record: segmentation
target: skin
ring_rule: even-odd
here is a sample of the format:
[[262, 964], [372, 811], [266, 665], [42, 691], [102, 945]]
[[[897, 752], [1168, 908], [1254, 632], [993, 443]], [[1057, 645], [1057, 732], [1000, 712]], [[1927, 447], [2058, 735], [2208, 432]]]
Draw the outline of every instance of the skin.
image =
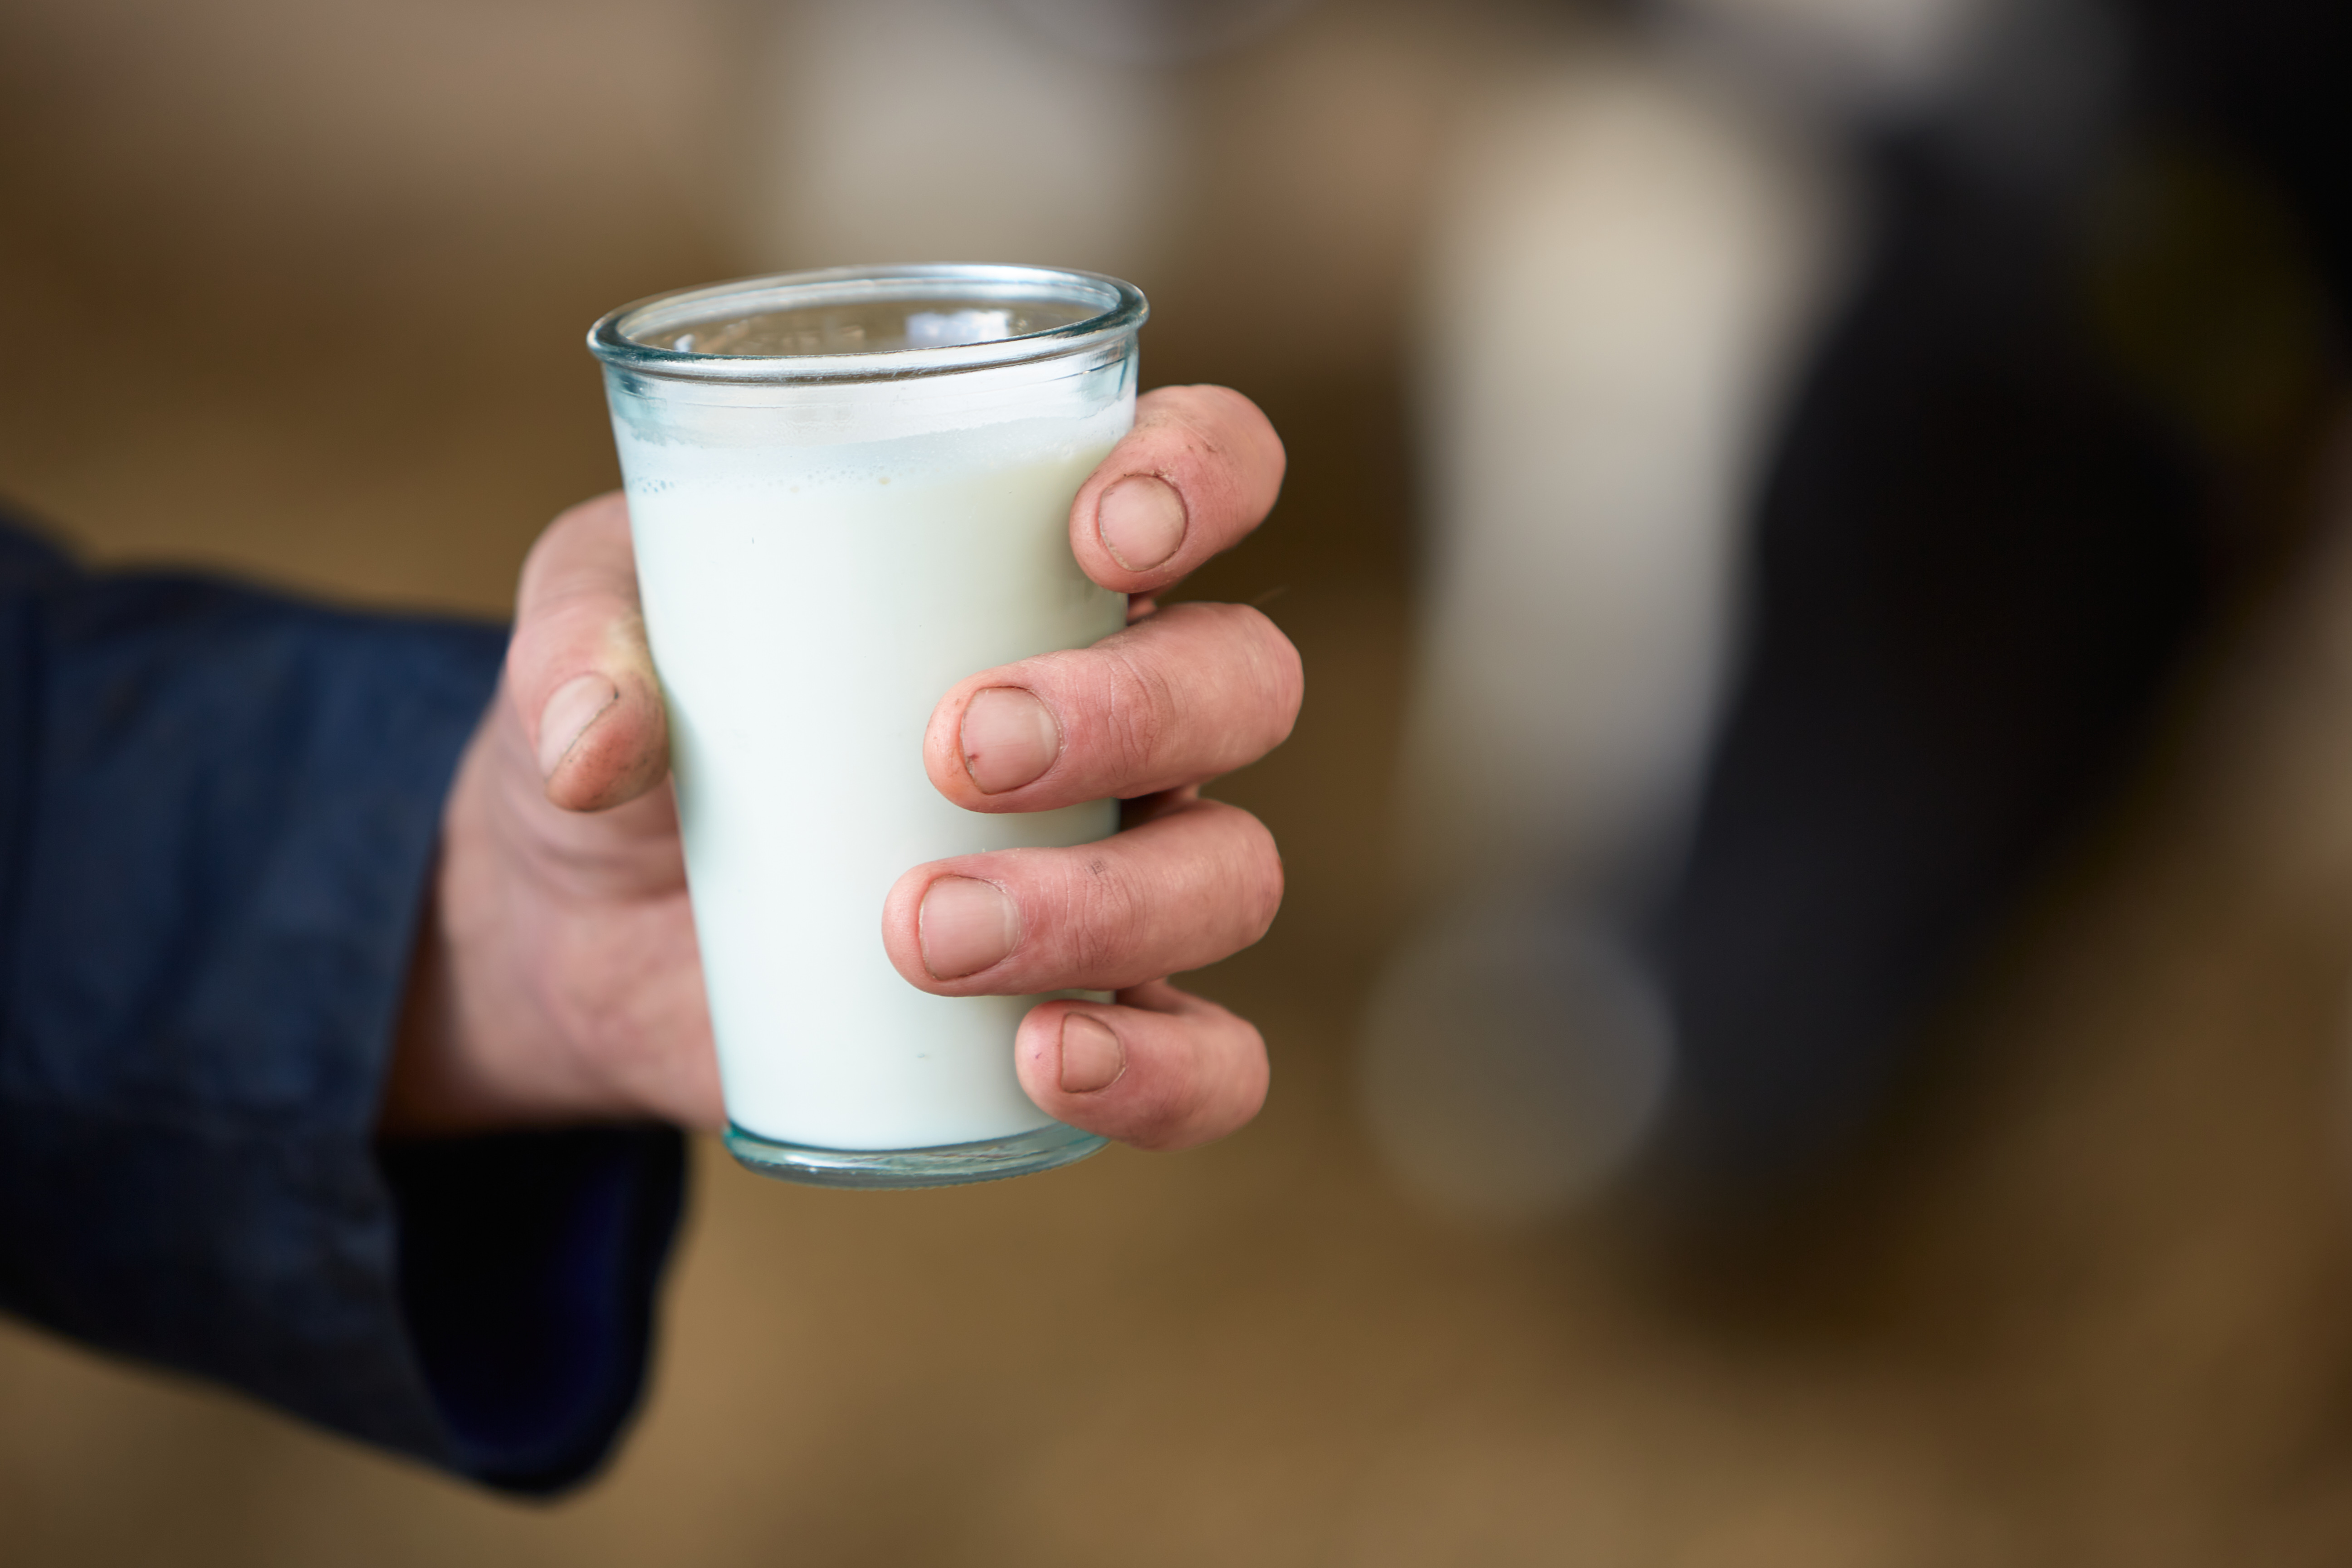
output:
[[[1112, 989], [1116, 1004], [1051, 1001], [1026, 1015], [1013, 1046], [1023, 1088], [1055, 1118], [1145, 1149], [1187, 1148], [1234, 1131], [1261, 1108], [1269, 1076], [1263, 1038], [1247, 1021], [1166, 981], [1258, 941], [1279, 906], [1283, 868], [1270, 834], [1244, 811], [1200, 796], [1202, 784], [1266, 752], [1289, 734], [1304, 689], [1298, 654], [1262, 614], [1235, 605], [1155, 605], [1154, 596], [1255, 529], [1275, 501], [1286, 463], [1279, 438], [1254, 404], [1223, 387], [1177, 387], [1142, 397], [1136, 426], [1081, 488], [1069, 517], [1073, 553], [1096, 583], [1131, 596], [1129, 627], [1100, 643], [975, 674], [942, 696], [927, 730], [923, 765], [943, 796], [974, 812], [1035, 811], [1114, 795], [1128, 802], [1122, 832], [1098, 845], [959, 857], [908, 868], [878, 910], [884, 949], [908, 984], [941, 995]], [[707, 1131], [725, 1123], [667, 773], [667, 721], [645, 641], [622, 497], [587, 501], [553, 521], [526, 561], [503, 683], [461, 762], [445, 813], [438, 862], [382, 1115], [388, 1135], [418, 1135], [649, 1117]], [[959, 896], [1003, 912], [1011, 950], [943, 979], [927, 963], [925, 900], [942, 879], [965, 879], [929, 905], [930, 962], [950, 949], [950, 906]], [[1035, 778], [1007, 786], [1003, 752], [973, 741], [972, 702], [1024, 714], [1014, 773]]]

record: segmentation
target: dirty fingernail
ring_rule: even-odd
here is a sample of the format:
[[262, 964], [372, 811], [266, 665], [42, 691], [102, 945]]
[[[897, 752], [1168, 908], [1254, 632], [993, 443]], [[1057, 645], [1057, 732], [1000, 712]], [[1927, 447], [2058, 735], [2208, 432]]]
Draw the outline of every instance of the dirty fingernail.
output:
[[1171, 485], [1153, 476], [1136, 474], [1108, 488], [1097, 504], [1097, 531], [1103, 544], [1120, 564], [1132, 572], [1149, 570], [1163, 563], [1176, 552], [1185, 535], [1186, 517], [1181, 499]]
[[944, 877], [936, 879], [926, 891], [919, 910], [919, 941], [925, 967], [935, 979], [952, 980], [978, 973], [1003, 960], [1014, 948], [1017, 933], [1017, 913], [1011, 899], [992, 884], [970, 878]]
[[1123, 1047], [1115, 1032], [1090, 1016], [1074, 1013], [1066, 1016], [1061, 1036], [1060, 1088], [1067, 1093], [1092, 1093], [1110, 1086], [1122, 1075], [1125, 1065]]
[[587, 672], [569, 679], [550, 697], [541, 714], [537, 759], [543, 780], [550, 777], [589, 727], [618, 700], [615, 684], [603, 676]]
[[1008, 687], [982, 689], [967, 704], [961, 729], [961, 744], [966, 771], [980, 792], [994, 795], [1032, 783], [1050, 768], [1059, 752], [1062, 738], [1053, 714], [1041, 700], [1026, 689]]

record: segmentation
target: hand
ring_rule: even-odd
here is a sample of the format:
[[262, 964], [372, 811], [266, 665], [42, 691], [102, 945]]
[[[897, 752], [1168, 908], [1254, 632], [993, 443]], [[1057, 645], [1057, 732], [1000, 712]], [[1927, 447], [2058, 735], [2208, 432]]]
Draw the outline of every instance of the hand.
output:
[[[1145, 1148], [1181, 1148], [1225, 1135], [1256, 1114], [1268, 1078], [1262, 1038], [1244, 1019], [1169, 985], [1165, 975], [1213, 962], [1259, 939], [1279, 905], [1282, 868], [1269, 834], [1245, 812], [1199, 796], [1202, 783], [1259, 757], [1287, 736], [1303, 692], [1297, 653], [1262, 614], [1236, 605], [1154, 606], [1152, 596], [1255, 529], [1272, 506], [1285, 467], [1280, 441], [1255, 406], [1226, 389], [1166, 388], [1139, 401], [1137, 426], [1092, 475], [1071, 508], [1071, 547], [1092, 579], [1130, 595], [1129, 627], [1090, 648], [1048, 655], [971, 677], [944, 696], [925, 736], [925, 767], [943, 795], [971, 811], [1035, 811], [1113, 795], [1128, 800], [1124, 831], [1095, 846], [958, 857], [906, 872], [880, 910], [885, 951], [909, 983], [939, 994], [1025, 994], [1068, 988], [1115, 990], [1115, 1004], [1056, 1001], [1033, 1008], [1017, 1031], [1016, 1067], [1030, 1098], [1056, 1119]], [[398, 1134], [650, 1116], [711, 1130], [724, 1121], [667, 773], [667, 724], [643, 634], [623, 500], [609, 494], [559, 517], [526, 562], [503, 688], [460, 762], [383, 1119]]]

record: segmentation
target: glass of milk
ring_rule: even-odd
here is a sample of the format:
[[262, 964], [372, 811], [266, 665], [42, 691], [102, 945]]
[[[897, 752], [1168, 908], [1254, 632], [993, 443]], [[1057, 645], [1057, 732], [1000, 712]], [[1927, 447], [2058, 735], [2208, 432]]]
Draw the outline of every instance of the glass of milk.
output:
[[922, 738], [934, 706], [956, 681], [996, 665], [1096, 641], [1123, 626], [1125, 599], [1087, 579], [1067, 547], [1067, 515], [1080, 484], [1132, 424], [1144, 297], [1130, 285], [1091, 274], [1021, 267], [942, 265], [837, 269], [765, 278], [666, 294], [608, 314], [589, 335], [604, 370], [625, 480], [648, 638], [668, 706], [673, 768], [691, 895], [735, 1155], [752, 1169], [789, 1180], [859, 1188], [947, 1184], [1040, 1171], [1086, 1156], [1104, 1141], [1050, 1120], [1024, 1095], [1014, 1074], [1013, 1033], [1038, 996], [940, 998], [909, 985], [887, 958], [878, 926], [887, 892], [908, 868], [955, 854], [1090, 842], [1117, 829], [1114, 800], [1033, 814], [972, 814], [938, 795], [922, 764]]

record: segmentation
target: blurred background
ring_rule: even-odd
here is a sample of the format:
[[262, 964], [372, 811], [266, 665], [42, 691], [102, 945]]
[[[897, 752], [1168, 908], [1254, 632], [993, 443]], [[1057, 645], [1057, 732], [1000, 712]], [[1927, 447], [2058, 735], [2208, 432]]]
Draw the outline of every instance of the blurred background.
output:
[[522, 553], [549, 516], [617, 479], [584, 327], [608, 307], [670, 287], [783, 267], [943, 258], [1051, 262], [1118, 272], [1150, 294], [1146, 382], [1223, 381], [1258, 399], [1289, 443], [1290, 481], [1270, 525], [1185, 592], [1261, 603], [1304, 651], [1311, 700], [1289, 745], [1218, 788], [1275, 828], [1291, 888], [1272, 936], [1193, 983], [1260, 1022], [1276, 1060], [1266, 1114], [1224, 1145], [980, 1189], [879, 1197], [762, 1183], [705, 1146], [648, 1407], [610, 1473], [551, 1506], [495, 1500], [198, 1387], [0, 1324], [0, 1560], [12, 1563], [630, 1563], [1893, 1564], [2341, 1563], [2352, 1550], [2352, 531], [2334, 303], [2347, 228], [2325, 198], [2330, 77], [2352, 68], [2316, 7], [2033, 0], [1709, 0], [1642, 8], [1511, 0], [16, 0], [0, 12], [0, 272], [12, 373], [0, 380], [0, 492], [96, 561], [199, 564], [352, 603], [502, 616]]

